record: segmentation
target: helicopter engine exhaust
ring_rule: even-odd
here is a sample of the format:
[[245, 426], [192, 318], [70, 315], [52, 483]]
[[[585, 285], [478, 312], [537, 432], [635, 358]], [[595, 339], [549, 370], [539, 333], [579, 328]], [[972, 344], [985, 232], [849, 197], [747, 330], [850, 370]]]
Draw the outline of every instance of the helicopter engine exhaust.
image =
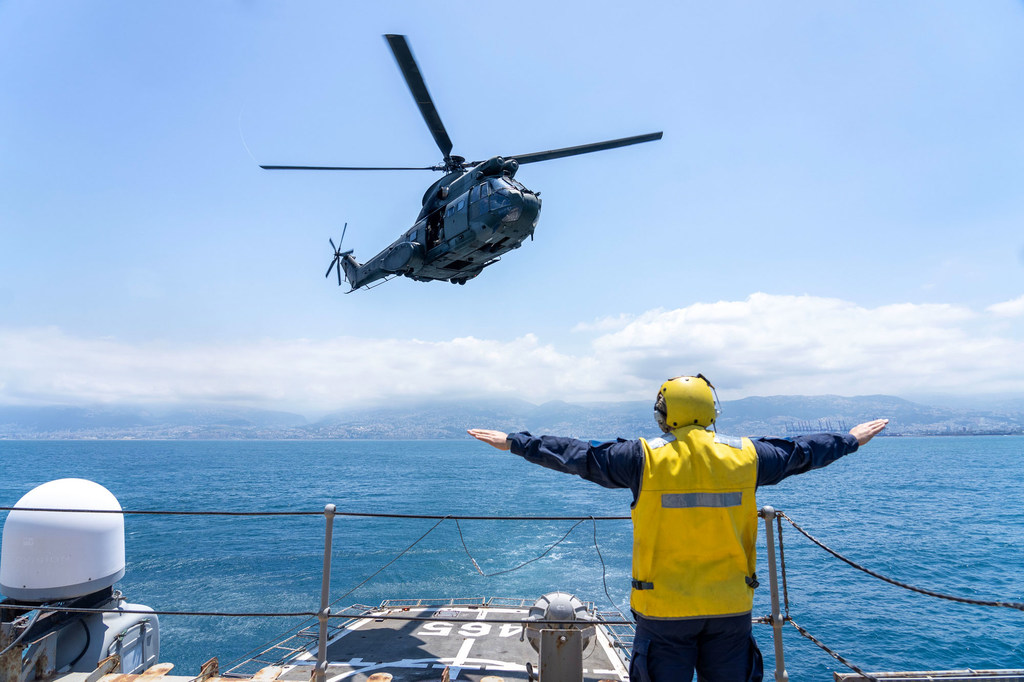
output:
[[491, 158], [479, 165], [478, 171], [481, 176], [494, 176], [507, 175], [510, 177], [514, 177], [519, 167], [519, 163], [515, 158], [507, 159], [500, 156]]

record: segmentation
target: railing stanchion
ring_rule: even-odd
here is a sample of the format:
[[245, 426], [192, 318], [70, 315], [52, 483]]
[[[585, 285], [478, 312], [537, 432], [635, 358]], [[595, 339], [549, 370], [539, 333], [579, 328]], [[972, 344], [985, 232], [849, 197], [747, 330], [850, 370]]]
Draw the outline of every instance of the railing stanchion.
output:
[[761, 511], [765, 523], [766, 539], [768, 554], [771, 607], [775, 660], [775, 682], [788, 682], [788, 674], [785, 668], [783, 648], [783, 619], [780, 608], [777, 564], [773, 523], [776, 517], [776, 511], [770, 506], [764, 506]]
[[325, 523], [325, 532], [321, 597], [319, 616], [318, 650], [317, 663], [313, 673], [314, 682], [324, 682], [326, 678], [327, 664], [327, 644], [328, 618], [330, 614], [329, 600], [330, 596], [331, 561], [333, 533], [333, 522], [336, 509], [335, 504], [327, 504], [324, 509]]

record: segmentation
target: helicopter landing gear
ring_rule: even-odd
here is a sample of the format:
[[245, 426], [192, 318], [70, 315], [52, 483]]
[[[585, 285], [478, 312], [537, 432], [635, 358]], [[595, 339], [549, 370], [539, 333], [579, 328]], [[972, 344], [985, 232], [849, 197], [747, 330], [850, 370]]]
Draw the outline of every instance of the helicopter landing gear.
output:
[[450, 279], [450, 283], [461, 285], [465, 285], [467, 281], [467, 278], [454, 278]]

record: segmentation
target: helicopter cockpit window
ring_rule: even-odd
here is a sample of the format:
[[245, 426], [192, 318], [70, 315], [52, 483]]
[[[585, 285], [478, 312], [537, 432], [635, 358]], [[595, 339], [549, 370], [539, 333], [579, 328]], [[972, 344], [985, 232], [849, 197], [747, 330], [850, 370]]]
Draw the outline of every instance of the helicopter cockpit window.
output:
[[489, 211], [487, 198], [490, 192], [490, 187], [485, 181], [473, 187], [470, 194], [470, 220], [476, 220]]
[[464, 209], [466, 205], [466, 201], [464, 199], [459, 201], [457, 205], [455, 210], [460, 211]]
[[521, 183], [513, 178], [509, 177], [508, 181], [513, 187], [521, 191], [526, 191], [526, 187]]

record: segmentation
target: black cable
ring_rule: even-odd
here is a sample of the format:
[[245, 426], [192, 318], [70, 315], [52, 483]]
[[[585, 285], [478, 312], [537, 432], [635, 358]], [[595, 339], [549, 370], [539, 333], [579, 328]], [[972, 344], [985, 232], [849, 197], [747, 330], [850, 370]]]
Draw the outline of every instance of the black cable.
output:
[[[66, 509], [19, 507], [0, 507], [0, 511], [56, 512], [63, 513], [115, 514], [136, 515], [207, 516], [322, 516], [324, 511], [257, 511], [253, 512], [231, 511], [184, 511], [162, 510], [123, 510], [101, 509]], [[342, 515], [341, 511], [335, 514]]]
[[[565, 535], [539, 556], [513, 568], [489, 574], [483, 573], [478, 564], [469, 551], [463, 536], [459, 520], [476, 519], [483, 517], [458, 517], [448, 515], [440, 517], [432, 516], [417, 516], [413, 518], [436, 518], [440, 519], [431, 528], [389, 562], [347, 592], [331, 602], [331, 606], [347, 597], [391, 565], [425, 538], [445, 520], [450, 518], [455, 520], [463, 548], [477, 570], [483, 577], [492, 577], [514, 571], [545, 556], [560, 543], [579, 525], [588, 518], [592, 519], [596, 517], [584, 517], [571, 527]], [[304, 626], [310, 621], [303, 621], [293, 628], [283, 633], [273, 641], [280, 641], [280, 638], [298, 630]], [[318, 614], [313, 613], [291, 615], [304, 615], [314, 619]], [[263, 646], [253, 650], [261, 649], [275, 642], [269, 642]], [[237, 663], [239, 659], [235, 659], [229, 666]]]
[[534, 558], [524, 562], [515, 567], [492, 573], [486, 574], [482, 571], [476, 561], [470, 553], [464, 539], [457, 518], [456, 524], [459, 531], [459, 535], [467, 555], [473, 563], [482, 576], [488, 578], [510, 573], [520, 569], [544, 557], [568, 537], [570, 533], [584, 521], [591, 517], [584, 517], [571, 527], [563, 536], [540, 555]]
[[786, 564], [784, 554], [783, 538], [781, 520], [781, 513], [776, 515], [778, 534], [781, 574], [784, 599], [784, 616], [789, 617], [789, 608], [788, 587], [786, 573]]
[[[252, 512], [230, 511], [181, 511], [159, 510], [111, 510], [32, 508], [24, 507], [0, 507], [0, 511], [21, 511], [42, 512], [141, 515], [198, 516], [239, 516], [243, 517], [274, 516], [323, 516], [325, 512], [321, 511], [256, 511]], [[602, 521], [623, 520], [631, 520], [629, 516], [508, 516], [436, 515], [334, 511], [333, 516], [373, 518], [427, 519], [434, 520], [452, 519], [482, 521], [552, 521], [559, 520], [582, 521], [593, 519]]]
[[421, 536], [390, 561], [368, 577], [347, 592], [330, 603], [330, 606], [347, 597], [398, 560], [425, 538], [445, 520], [452, 517], [444, 516]]
[[470, 553], [466, 544], [458, 518], [455, 521], [461, 543], [468, 558], [469, 558], [473, 565], [481, 576], [486, 577], [484, 573], [473, 556]]
[[[414, 547], [442, 523], [448, 516], [443, 517], [421, 536], [390, 561], [368, 577], [344, 594], [331, 602], [328, 607], [329, 608], [346, 597], [380, 573], [395, 562]], [[249, 657], [255, 652], [261, 651], [304, 627], [312, 622], [318, 617], [319, 613], [303, 613], [294, 615], [308, 616], [307, 620], [302, 621], [292, 628], [282, 633], [270, 641], [233, 660], [224, 667], [229, 668], [236, 665], [244, 659]]]
[[[36, 621], [41, 615], [42, 611], [40, 610], [33, 614], [29, 622], [21, 633], [6, 647], [0, 652], [0, 658], [10, 651], [24, 638], [34, 625]], [[34, 609], [37, 607], [30, 607]]]
[[86, 640], [84, 647], [78, 656], [69, 664], [68, 668], [73, 668], [87, 652], [91, 643], [91, 635], [90, 630], [84, 619], [80, 619], [78, 622], [82, 624], [85, 630]]
[[[98, 614], [103, 613], [181, 616], [230, 617], [246, 618], [253, 617], [319, 617], [319, 612], [269, 612], [265, 613], [164, 611], [121, 609], [94, 609], [63, 607], [5, 605], [5, 608], [20, 608], [51, 612], [60, 612]], [[567, 625], [578, 624], [580, 621], [558, 620], [530, 620], [516, 621], [505, 619], [459, 619], [398, 615], [386, 615], [373, 613], [363, 614], [331, 613], [328, 618], [369, 618], [385, 620], [397, 620], [423, 622], [471, 622], [494, 623], [536, 623], [558, 625]], [[632, 624], [632, 621], [601, 621], [606, 624], [619, 625]], [[0, 654], [7, 653], [5, 649]]]
[[[302, 621], [297, 625], [287, 630], [261, 645], [253, 648], [224, 665], [223, 668], [228, 673], [236, 667], [250, 661], [254, 655], [264, 653], [275, 646], [283, 643], [297, 636], [297, 632], [305, 627], [310, 623], [317, 622], [315, 616]], [[357, 618], [364, 614], [350, 614], [346, 617], [353, 618]], [[341, 617], [345, 614], [333, 614], [328, 617]], [[314, 616], [319, 614], [309, 614], [307, 615]]]
[[625, 616], [612, 598], [609, 591], [607, 583], [607, 572], [606, 565], [599, 547], [597, 535], [597, 526], [596, 521], [592, 517], [593, 527], [594, 546], [602, 567], [602, 580], [604, 591], [609, 602], [622, 619], [626, 620]]
[[202, 611], [173, 611], [144, 609], [104, 609], [60, 606], [4, 604], [5, 609], [30, 611], [35, 610], [42, 612], [59, 612], [89, 614], [127, 614], [183, 616], [220, 617], [315, 617], [320, 615], [316, 612], [224, 612]]

